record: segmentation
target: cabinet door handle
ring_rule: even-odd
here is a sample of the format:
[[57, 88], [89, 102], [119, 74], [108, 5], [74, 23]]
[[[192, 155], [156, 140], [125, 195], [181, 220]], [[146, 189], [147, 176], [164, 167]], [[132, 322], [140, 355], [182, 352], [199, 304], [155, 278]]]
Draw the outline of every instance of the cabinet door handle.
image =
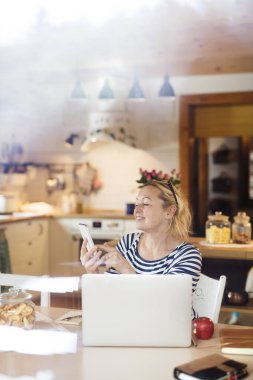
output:
[[72, 235], [72, 240], [76, 242], [76, 241], [80, 241], [80, 239], [82, 239], [80, 235], [79, 234], [76, 234]]
[[28, 265], [31, 266], [32, 265], [32, 261], [28, 261]]
[[44, 227], [43, 227], [42, 223], [39, 223], [39, 230], [38, 235], [42, 235], [44, 231]]
[[119, 223], [117, 222], [111, 222], [113, 223], [109, 223], [107, 226], [110, 228], [115, 228], [119, 226]]

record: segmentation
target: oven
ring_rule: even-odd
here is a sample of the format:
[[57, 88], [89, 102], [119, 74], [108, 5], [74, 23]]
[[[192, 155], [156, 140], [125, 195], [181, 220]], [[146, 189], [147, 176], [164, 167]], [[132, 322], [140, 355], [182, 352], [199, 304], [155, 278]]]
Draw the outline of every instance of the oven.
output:
[[102, 244], [111, 240], [117, 239], [121, 238], [125, 231], [124, 219], [88, 219], [82, 218], [84, 219], [76, 220], [72, 228], [72, 237], [74, 254], [73, 255], [74, 260], [79, 260], [80, 256], [80, 251], [83, 240], [78, 227], [78, 223], [85, 223], [87, 226], [93, 239], [95, 245], [98, 244]]

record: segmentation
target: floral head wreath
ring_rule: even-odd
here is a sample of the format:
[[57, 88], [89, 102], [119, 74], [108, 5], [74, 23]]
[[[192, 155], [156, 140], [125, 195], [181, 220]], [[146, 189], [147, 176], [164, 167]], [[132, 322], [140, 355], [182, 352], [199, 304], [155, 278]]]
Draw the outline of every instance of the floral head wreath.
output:
[[178, 188], [181, 182], [180, 173], [176, 172], [175, 168], [169, 173], [171, 174], [164, 173], [161, 171], [158, 172], [155, 170], [150, 171], [144, 170], [140, 168], [139, 171], [141, 176], [139, 180], [136, 181], [141, 185], [138, 187], [142, 187], [142, 186], [150, 183], [155, 182], [169, 189], [172, 193], [176, 203], [178, 206], [178, 202], [176, 194], [174, 190], [174, 187]]

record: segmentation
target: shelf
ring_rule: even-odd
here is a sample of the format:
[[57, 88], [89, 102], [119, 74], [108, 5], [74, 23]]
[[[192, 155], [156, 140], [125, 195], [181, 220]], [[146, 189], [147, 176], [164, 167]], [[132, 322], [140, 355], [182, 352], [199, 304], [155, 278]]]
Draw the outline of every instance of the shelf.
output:
[[239, 312], [245, 314], [253, 314], [253, 298], [251, 298], [248, 303], [247, 305], [241, 306], [233, 305], [229, 305], [223, 304], [221, 307], [221, 311], [224, 312]]

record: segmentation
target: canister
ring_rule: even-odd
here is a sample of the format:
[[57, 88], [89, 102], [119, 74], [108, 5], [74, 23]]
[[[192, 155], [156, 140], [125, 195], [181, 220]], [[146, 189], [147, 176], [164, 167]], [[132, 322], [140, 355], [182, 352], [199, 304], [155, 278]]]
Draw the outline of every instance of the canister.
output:
[[232, 225], [232, 239], [234, 243], [243, 244], [244, 244], [248, 243], [251, 239], [251, 227], [250, 218], [251, 217], [247, 216], [246, 212], [238, 212], [236, 216], [234, 217], [234, 221]]
[[228, 216], [222, 214], [222, 212], [218, 211], [213, 215], [209, 215], [206, 224], [206, 242], [210, 244], [226, 244], [230, 243], [231, 239], [231, 224]]
[[33, 329], [35, 322], [35, 305], [32, 301], [32, 294], [26, 292], [19, 289], [10, 288], [8, 292], [0, 294], [0, 325], [7, 325], [12, 326], [21, 327], [25, 329]]
[[0, 214], [10, 214], [16, 211], [17, 207], [17, 199], [12, 195], [0, 194]]

